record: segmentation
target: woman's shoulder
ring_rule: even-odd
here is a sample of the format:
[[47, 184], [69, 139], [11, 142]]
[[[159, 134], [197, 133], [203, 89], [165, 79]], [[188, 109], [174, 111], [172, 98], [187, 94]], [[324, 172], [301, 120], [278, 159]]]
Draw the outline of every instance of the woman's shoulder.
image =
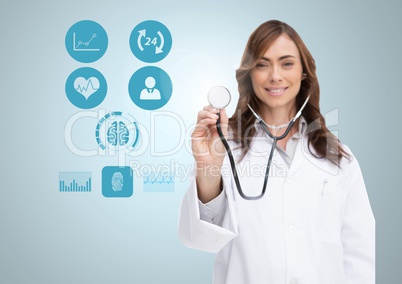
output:
[[356, 157], [350, 148], [346, 145], [340, 142], [340, 147], [344, 150], [344, 154], [342, 157], [339, 165], [341, 169], [346, 169], [344, 170], [360, 168], [359, 163]]
[[[348, 176], [352, 173], [359, 168], [359, 164], [354, 154], [350, 148], [346, 145], [340, 142], [336, 152], [331, 153], [331, 159], [328, 157], [319, 157], [319, 155], [311, 144], [310, 144], [306, 136], [303, 145], [303, 152], [304, 156], [309, 162], [313, 164], [320, 169], [333, 175], [344, 174], [342, 175]], [[342, 151], [342, 155], [339, 155], [339, 151]]]

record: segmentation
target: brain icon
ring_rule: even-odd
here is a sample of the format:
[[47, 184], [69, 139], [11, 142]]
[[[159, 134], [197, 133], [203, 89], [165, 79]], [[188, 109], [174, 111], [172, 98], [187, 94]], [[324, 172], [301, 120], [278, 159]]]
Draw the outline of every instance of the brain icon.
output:
[[114, 146], [122, 146], [128, 143], [129, 139], [129, 131], [127, 127], [123, 121], [114, 121], [110, 126], [107, 131], [107, 139], [108, 143]]

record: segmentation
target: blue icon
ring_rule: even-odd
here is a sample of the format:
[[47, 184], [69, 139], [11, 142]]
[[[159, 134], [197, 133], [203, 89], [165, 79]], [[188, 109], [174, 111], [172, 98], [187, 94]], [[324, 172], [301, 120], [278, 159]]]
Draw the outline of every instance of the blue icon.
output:
[[113, 146], [123, 146], [127, 144], [129, 140], [129, 131], [125, 123], [122, 121], [116, 122], [118, 121], [113, 121], [107, 131], [107, 142]]
[[129, 91], [130, 97], [135, 104], [139, 107], [146, 110], [155, 110], [160, 108], [166, 104], [169, 100], [172, 94], [173, 86], [170, 78], [168, 74], [160, 68], [152, 66], [148, 66], [140, 69], [135, 72], [132, 76], [129, 82]]
[[121, 150], [126, 149], [132, 150], [137, 144], [139, 140], [139, 129], [135, 120], [131, 115], [127, 114], [123, 115], [123, 112], [110, 112], [100, 119], [97, 125], [95, 133], [96, 140], [100, 148], [104, 150], [107, 148], [117, 151]]
[[174, 176], [165, 174], [158, 174], [156, 175], [152, 173], [151, 174], [144, 176], [143, 177], [143, 191], [146, 192], [174, 192]]
[[86, 109], [94, 108], [100, 104], [104, 99], [106, 95], [107, 91], [107, 85], [106, 81], [104, 77], [100, 72], [95, 69], [87, 67], [83, 67], [76, 70], [69, 76], [66, 82], [65, 90], [67, 97], [73, 105], [79, 108]]
[[60, 172], [59, 175], [59, 191], [62, 192], [90, 192], [92, 183], [91, 172]]
[[122, 167], [116, 166], [107, 166], [102, 169], [102, 193], [104, 197], [128, 197], [132, 196], [133, 192], [133, 172], [131, 167], [126, 166]]
[[169, 29], [161, 23], [157, 21], [149, 20], [140, 23], [135, 27], [131, 33], [129, 41], [131, 50], [134, 55], [140, 60], [144, 62], [151, 63], [157, 62], [163, 59], [167, 56], [170, 51], [172, 44], [172, 39]]
[[88, 20], [84, 20], [74, 24], [68, 31], [66, 35], [65, 42], [66, 48], [71, 57], [80, 62], [84, 63], [88, 63], [96, 61], [102, 57], [106, 51], [108, 44], [108, 38], [106, 32], [101, 25], [93, 21]]

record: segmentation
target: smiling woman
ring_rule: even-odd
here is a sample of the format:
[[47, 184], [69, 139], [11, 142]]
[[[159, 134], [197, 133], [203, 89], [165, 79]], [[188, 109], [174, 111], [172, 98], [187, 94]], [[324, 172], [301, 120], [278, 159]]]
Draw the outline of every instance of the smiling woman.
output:
[[[312, 56], [295, 30], [285, 23], [273, 20], [263, 23], [250, 36], [239, 68], [236, 73], [239, 93], [239, 100], [234, 114], [229, 120], [224, 109], [218, 110], [206, 105], [198, 114], [197, 125], [192, 134], [192, 150], [196, 165], [193, 179], [181, 205], [179, 221], [179, 237], [186, 246], [205, 251], [218, 253], [215, 265], [214, 280], [215, 284], [273, 283], [277, 284], [294, 283], [324, 284], [375, 284], [375, 222], [358, 162], [350, 150], [328, 131], [319, 107], [320, 95], [315, 63]], [[239, 178], [231, 176], [226, 169], [235, 164], [230, 153], [226, 158], [226, 138], [230, 143], [229, 148], [235, 149], [236, 167], [243, 168], [249, 164], [262, 168], [268, 168], [266, 175], [257, 176], [251, 172], [243, 172]], [[272, 135], [281, 136], [286, 130], [288, 124], [291, 130], [285, 139], [277, 142]], [[267, 194], [259, 196], [263, 179]], [[277, 155], [267, 154], [266, 150], [272, 147]], [[266, 166], [267, 159], [272, 158], [273, 167]], [[296, 123], [287, 124], [293, 117], [297, 118]], [[278, 168], [284, 169], [281, 175], [275, 174]], [[300, 108], [303, 112], [300, 117], [295, 114]], [[240, 177], [243, 190], [239, 190]]]
[[[263, 24], [253, 32], [249, 39], [239, 68], [236, 73], [236, 78], [238, 82], [239, 100], [234, 114], [229, 123], [233, 131], [234, 140], [241, 144], [243, 151], [242, 158], [247, 152], [249, 147], [248, 143], [249, 137], [255, 135], [254, 118], [247, 104], [259, 113], [269, 125], [280, 125], [288, 121], [296, 114], [296, 109], [300, 109], [307, 97], [311, 96], [302, 116], [308, 125], [317, 125], [315, 131], [308, 132], [309, 145], [315, 150], [314, 155], [320, 158], [325, 158], [338, 165], [343, 157], [349, 156], [336, 137], [332, 135], [326, 126], [324, 118], [320, 112], [319, 102], [320, 94], [319, 84], [316, 74], [316, 67], [314, 59], [298, 34], [293, 28], [286, 24], [278, 21], [270, 21]], [[279, 146], [285, 149], [289, 138], [297, 131], [296, 127], [288, 137], [279, 142]], [[275, 135], [280, 136], [285, 130], [279, 130]]]
[[[256, 66], [251, 73], [251, 78], [253, 89], [257, 98], [263, 102], [260, 108], [260, 113], [266, 121], [272, 121], [275, 126], [286, 122], [292, 117], [292, 113], [296, 113], [295, 106], [295, 100], [301, 85], [301, 81], [303, 76], [302, 71], [302, 65], [297, 47], [293, 41], [287, 35], [280, 35], [279, 37], [257, 62]], [[285, 117], [285, 120], [275, 122], [274, 119], [280, 119]]]

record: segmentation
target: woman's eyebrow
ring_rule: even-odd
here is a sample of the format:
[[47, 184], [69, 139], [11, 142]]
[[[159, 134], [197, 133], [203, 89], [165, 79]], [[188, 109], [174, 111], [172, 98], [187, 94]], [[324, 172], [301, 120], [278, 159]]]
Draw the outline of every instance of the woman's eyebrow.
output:
[[[285, 55], [280, 57], [279, 58], [278, 60], [280, 61], [288, 58], [296, 58], [295, 56], [291, 55]], [[270, 59], [266, 57], [262, 57], [261, 59], [265, 61], [271, 62], [269, 61], [271, 61]]]

